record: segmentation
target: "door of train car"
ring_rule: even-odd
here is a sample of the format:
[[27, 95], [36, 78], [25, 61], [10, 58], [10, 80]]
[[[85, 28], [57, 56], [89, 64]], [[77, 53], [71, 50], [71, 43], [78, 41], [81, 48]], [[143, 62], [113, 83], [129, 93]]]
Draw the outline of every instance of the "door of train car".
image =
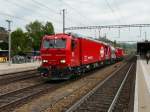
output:
[[71, 38], [71, 66], [73, 67], [80, 66], [80, 43], [78, 38]]

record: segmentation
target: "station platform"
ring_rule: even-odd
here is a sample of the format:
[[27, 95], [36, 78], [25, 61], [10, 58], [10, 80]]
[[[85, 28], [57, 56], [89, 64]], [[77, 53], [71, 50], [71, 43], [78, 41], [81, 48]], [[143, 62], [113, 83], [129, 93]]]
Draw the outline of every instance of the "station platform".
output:
[[150, 61], [148, 65], [146, 61], [147, 60], [141, 59], [138, 57], [137, 62], [136, 78], [135, 89], [134, 105], [134, 112], [150, 112]]
[[36, 62], [28, 63], [18, 64], [14, 64], [8, 65], [8, 63], [0, 63], [0, 75], [12, 73], [24, 71], [31, 70], [33, 70], [37, 68], [41, 65], [41, 62], [37, 61]]

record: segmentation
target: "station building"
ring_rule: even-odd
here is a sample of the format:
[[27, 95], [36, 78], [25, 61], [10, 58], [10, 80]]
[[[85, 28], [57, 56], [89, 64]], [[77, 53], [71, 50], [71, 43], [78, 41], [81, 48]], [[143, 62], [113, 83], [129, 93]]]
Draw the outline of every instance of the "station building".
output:
[[7, 50], [8, 42], [8, 33], [6, 29], [2, 27], [0, 27], [0, 50]]
[[137, 45], [137, 54], [144, 58], [145, 57], [147, 52], [150, 52], [150, 41], [145, 41], [143, 42], [138, 42]]

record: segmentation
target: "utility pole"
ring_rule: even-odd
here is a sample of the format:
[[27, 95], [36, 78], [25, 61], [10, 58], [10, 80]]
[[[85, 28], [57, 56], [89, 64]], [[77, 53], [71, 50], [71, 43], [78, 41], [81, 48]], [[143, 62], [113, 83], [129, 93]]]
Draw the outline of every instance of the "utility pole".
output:
[[140, 33], [140, 39], [142, 36], [142, 27], [139, 27]]
[[65, 33], [65, 9], [62, 10], [63, 14], [63, 33]]
[[107, 35], [105, 32], [104, 37], [106, 40]]
[[8, 22], [8, 27], [9, 37], [8, 41], [9, 47], [9, 61], [8, 65], [10, 66], [11, 64], [11, 22], [13, 21], [9, 20], [6, 20], [7, 24]]
[[101, 35], [101, 29], [99, 29], [99, 34], [98, 37], [100, 41]]
[[118, 30], [118, 36], [120, 39], [120, 27]]
[[147, 38], [147, 32], [144, 32], [145, 36], [145, 42]]
[[96, 39], [97, 38], [96, 31], [95, 29], [94, 34]]

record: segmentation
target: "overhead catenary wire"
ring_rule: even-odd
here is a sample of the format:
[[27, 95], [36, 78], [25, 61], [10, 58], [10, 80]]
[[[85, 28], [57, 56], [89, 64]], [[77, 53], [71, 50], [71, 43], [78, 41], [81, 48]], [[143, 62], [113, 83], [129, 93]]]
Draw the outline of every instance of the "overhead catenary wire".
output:
[[[9, 1], [9, 0], [5, 0], [5, 3], [7, 1], [7, 3], [11, 4], [17, 7], [24, 9], [24, 11], [26, 11], [26, 12], [31, 12], [31, 11], [34, 11], [34, 9], [28, 7], [26, 7], [20, 4], [18, 2], [16, 3], [17, 2]], [[36, 16], [44, 19], [45, 18], [46, 19], [47, 18], [47, 20], [50, 19], [52, 21], [61, 24], [60, 21], [56, 20], [57, 19], [51, 18], [47, 15], [40, 12], [34, 12], [37, 13]], [[16, 16], [13, 15], [9, 15], [9, 14], [3, 14], [3, 15], [5, 15], [5, 16], [9, 16], [9, 17], [16, 18], [21, 20], [25, 20], [25, 21], [31, 21], [31, 20], [24, 19], [23, 17], [19, 17], [19, 16], [16, 17]], [[36, 18], [34, 18], [35, 20], [38, 20]], [[38, 6], [39, 8], [42, 8]], [[42, 17], [41, 15], [43, 15]], [[24, 17], [26, 17], [24, 16]], [[2, 14], [1, 14], [2, 15]], [[33, 18], [32, 19], [33, 19]]]
[[117, 4], [116, 0], [113, 0], [114, 6], [115, 6], [117, 10], [117, 14], [121, 17], [121, 21], [122, 19], [124, 23], [127, 24], [127, 23], [123, 15], [122, 14], [121, 12], [120, 14], [120, 8]]
[[[22, 21], [29, 22], [34, 21], [30, 19], [21, 18], [23, 17], [16, 16], [6, 13], [0, 12], [0, 15], [7, 17], [9, 17], [13, 19], [17, 19]], [[58, 24], [62, 24], [59, 22], [59, 23], [57, 22]]]
[[[77, 25], [80, 25], [85, 26], [85, 24], [84, 24], [79, 20], [75, 20], [71, 18], [70, 19], [70, 15], [69, 18], [67, 13], [66, 16], [66, 20], [69, 20], [66, 22], [69, 23], [68, 21], [70, 21], [70, 23], [74, 23]], [[75, 22], [76, 22], [77, 23], [75, 23]], [[70, 25], [71, 25], [72, 24], [70, 24]]]
[[59, 12], [58, 12], [44, 4], [40, 2], [35, 0], [30, 0], [41, 7], [42, 5], [43, 8], [47, 8], [47, 9], [52, 11], [52, 13], [59, 14]]
[[125, 28], [129, 27], [127, 28], [136, 27], [150, 27], [150, 24], [129, 24], [127, 25], [112, 25], [98, 26], [89, 26], [75, 27], [69, 27], [65, 29], [68, 30], [73, 30], [86, 29], [101, 29], [99, 28], [103, 29], [107, 29], [118, 28]]
[[[56, 14], [60, 14], [54, 10], [46, 5], [42, 3], [35, 0], [30, 0], [33, 2], [40, 6], [41, 6], [50, 10], [54, 13]], [[70, 7], [72, 8], [71, 5]], [[68, 18], [67, 15], [66, 17]], [[68, 4], [67, 3], [67, 5], [68, 5]], [[83, 23], [82, 24], [83, 26]]]
[[[8, 3], [16, 6], [17, 7], [24, 9], [24, 11], [29, 12], [34, 11], [34, 9], [27, 7], [24, 6], [20, 4], [19, 5], [17, 1], [17, 3], [9, 0], [4, 0], [7, 1], [8, 1]], [[43, 16], [43, 13], [37, 12], [34, 13], [39, 13], [35, 16], [42, 17], [38, 14], [42, 14]], [[46, 14], [45, 17], [49, 18]]]
[[[71, 9], [83, 19], [84, 17], [84, 22], [87, 21], [85, 22], [90, 23], [91, 19], [90, 21], [85, 15], [81, 14], [81, 12], [80, 12], [73, 7], [68, 3], [62, 0], [59, 0], [59, 1], [64, 3], [67, 7], [71, 7], [69, 8]], [[82, 24], [83, 24], [83, 23], [82, 22]]]
[[[108, 1], [109, 0], [105, 0], [106, 4], [111, 11], [114, 16], [116, 17], [116, 15], [115, 11], [111, 6]], [[120, 24], [121, 24], [120, 18], [119, 20], [116, 21]]]
[[22, 17], [12, 15], [7, 13], [1, 12], [0, 11], [0, 15], [3, 15], [4, 16], [13, 18], [18, 19], [24, 21], [30, 21], [30, 20], [22, 18]]
[[[35, 0], [31, 0], [32, 2], [36, 4], [40, 7], [47, 8], [45, 9], [51, 10], [51, 12], [55, 14], [60, 15], [60, 13], [51, 8], [44, 4], [40, 2]], [[59, 21], [57, 21], [57, 23], [63, 24]], [[55, 20], [56, 21], [56, 18]], [[54, 20], [53, 20], [53, 21], [54, 21]]]

